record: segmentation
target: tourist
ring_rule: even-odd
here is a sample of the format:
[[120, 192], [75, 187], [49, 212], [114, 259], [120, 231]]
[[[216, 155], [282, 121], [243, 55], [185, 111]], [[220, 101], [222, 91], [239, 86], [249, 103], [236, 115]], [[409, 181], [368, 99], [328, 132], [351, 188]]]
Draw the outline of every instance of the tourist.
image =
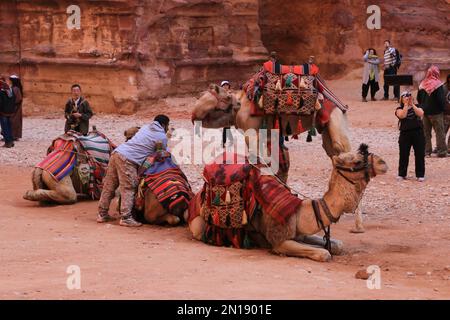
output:
[[76, 131], [84, 135], [87, 135], [89, 131], [89, 120], [93, 114], [92, 110], [88, 102], [81, 94], [81, 88], [79, 84], [74, 84], [71, 88], [71, 92], [72, 96], [67, 102], [65, 108], [65, 116], [66, 120], [65, 127], [65, 132], [72, 130]]
[[20, 78], [16, 75], [11, 75], [9, 78], [11, 83], [11, 87], [13, 90], [15, 97], [16, 110], [14, 114], [10, 118], [12, 130], [12, 135], [15, 141], [16, 141], [22, 138], [23, 113], [22, 107], [23, 97], [23, 89], [22, 84]]
[[425, 150], [427, 156], [431, 156], [432, 150], [432, 127], [434, 130], [436, 135], [437, 153], [438, 157], [446, 157], [447, 153], [447, 146], [445, 141], [444, 120], [444, 113], [446, 102], [444, 87], [444, 83], [440, 79], [440, 72], [438, 66], [431, 66], [428, 70], [424, 79], [420, 84], [417, 96], [417, 101], [426, 114], [423, 119], [426, 145]]
[[2, 147], [9, 148], [14, 147], [14, 138], [12, 134], [11, 121], [11, 117], [15, 112], [15, 106], [16, 108], [14, 93], [7, 81], [5, 77], [0, 76], [0, 124], [5, 143]]
[[121, 216], [120, 225], [130, 227], [140, 227], [142, 224], [135, 220], [132, 214], [137, 186], [138, 186], [138, 169], [148, 157], [156, 152], [156, 145], [162, 145], [163, 149], [167, 150], [167, 134], [169, 126], [169, 118], [164, 115], [157, 115], [151, 124], [143, 126], [131, 139], [117, 147], [112, 154], [109, 163], [99, 203], [98, 210], [97, 222], [102, 223], [115, 220], [108, 213], [110, 204], [115, 195], [116, 188], [119, 188], [121, 199], [120, 212]]
[[[384, 100], [389, 100], [389, 87], [386, 83], [386, 78], [385, 76], [390, 75], [397, 75], [397, 56], [395, 48], [391, 46], [390, 40], [386, 40], [384, 44], [385, 48], [384, 54]], [[395, 100], [399, 101], [400, 88], [397, 84], [394, 88], [394, 94]]]
[[[450, 74], [447, 75], [446, 86], [445, 84], [444, 89], [446, 100], [446, 105], [444, 113], [444, 132], [446, 136], [450, 128]], [[449, 135], [447, 143], [447, 153], [450, 153], [450, 135]]]
[[362, 101], [367, 102], [366, 98], [370, 87], [371, 100], [376, 101], [375, 95], [378, 90], [379, 92], [379, 65], [380, 61], [376, 53], [376, 49], [370, 48], [366, 50], [363, 58], [364, 60], [363, 83], [362, 86]]
[[413, 98], [410, 92], [404, 92], [401, 97], [400, 104], [395, 113], [399, 120], [399, 126], [400, 134], [398, 142], [399, 142], [399, 157], [398, 180], [406, 180], [411, 146], [414, 150], [415, 162], [415, 171], [416, 177], [419, 182], [423, 182], [425, 178], [425, 139], [423, 129], [423, 124], [422, 119], [424, 112], [419, 106], [413, 102]]

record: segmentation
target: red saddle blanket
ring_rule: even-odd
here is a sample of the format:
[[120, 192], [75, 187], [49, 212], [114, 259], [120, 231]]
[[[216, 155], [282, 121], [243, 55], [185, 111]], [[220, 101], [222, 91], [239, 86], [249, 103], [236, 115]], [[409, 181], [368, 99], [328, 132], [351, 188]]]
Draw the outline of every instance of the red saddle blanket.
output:
[[187, 179], [183, 172], [178, 168], [172, 168], [153, 174], [145, 175], [141, 180], [135, 202], [135, 208], [138, 210], [142, 210], [144, 206], [145, 192], [150, 189], [162, 206], [170, 213], [175, 205], [181, 202], [185, 203], [187, 207], [193, 195], [191, 188]]
[[204, 173], [205, 183], [201, 192], [196, 195], [190, 203], [189, 210], [189, 222], [201, 214], [207, 223], [203, 239], [207, 243], [220, 246], [231, 246], [239, 248], [249, 247], [248, 237], [244, 228], [256, 212], [261, 209], [280, 224], [285, 224], [296, 212], [303, 201], [291, 193], [289, 189], [280, 183], [275, 176], [261, 175], [258, 168], [247, 163], [241, 164], [221, 164], [213, 164], [205, 166]]

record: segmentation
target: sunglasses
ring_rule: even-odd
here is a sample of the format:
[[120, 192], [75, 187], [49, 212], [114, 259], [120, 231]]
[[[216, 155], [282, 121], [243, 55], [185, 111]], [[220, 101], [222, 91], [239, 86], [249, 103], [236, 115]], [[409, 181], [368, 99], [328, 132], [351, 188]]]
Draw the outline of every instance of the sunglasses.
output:
[[412, 96], [411, 93], [406, 93], [408, 94], [404, 94], [403, 97], [411, 97]]

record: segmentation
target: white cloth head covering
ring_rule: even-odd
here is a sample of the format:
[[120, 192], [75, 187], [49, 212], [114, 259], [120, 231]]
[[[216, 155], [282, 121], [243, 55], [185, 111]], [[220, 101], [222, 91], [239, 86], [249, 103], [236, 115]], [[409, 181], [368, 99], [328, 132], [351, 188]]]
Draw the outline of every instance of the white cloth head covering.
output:
[[13, 79], [20, 79], [18, 78], [20, 77], [15, 74], [12, 75], [8, 78]]
[[223, 81], [222, 81], [220, 86], [222, 87], [226, 84], [230, 85], [229, 81], [225, 80]]

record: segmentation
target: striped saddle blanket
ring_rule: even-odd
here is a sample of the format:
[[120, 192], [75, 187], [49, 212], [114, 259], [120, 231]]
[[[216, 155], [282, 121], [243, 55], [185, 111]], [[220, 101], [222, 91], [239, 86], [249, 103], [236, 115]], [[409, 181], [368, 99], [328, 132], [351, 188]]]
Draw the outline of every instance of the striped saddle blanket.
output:
[[147, 158], [147, 159], [139, 170], [140, 174], [140, 182], [135, 201], [135, 209], [141, 212], [144, 207], [145, 194], [148, 189], [152, 192], [163, 207], [171, 214], [175, 205], [183, 202], [187, 208], [190, 201], [193, 195], [190, 185], [186, 177], [182, 171], [172, 160], [170, 153], [163, 151]]
[[46, 158], [35, 166], [50, 173], [57, 182], [73, 172], [74, 168], [79, 165], [78, 160], [82, 158], [86, 161], [89, 166], [88, 194], [94, 199], [99, 199], [102, 187], [102, 181], [105, 175], [111, 153], [116, 147], [105, 135], [97, 131], [90, 132], [86, 137], [74, 131], [70, 130], [53, 141], [51, 146], [48, 149]]

